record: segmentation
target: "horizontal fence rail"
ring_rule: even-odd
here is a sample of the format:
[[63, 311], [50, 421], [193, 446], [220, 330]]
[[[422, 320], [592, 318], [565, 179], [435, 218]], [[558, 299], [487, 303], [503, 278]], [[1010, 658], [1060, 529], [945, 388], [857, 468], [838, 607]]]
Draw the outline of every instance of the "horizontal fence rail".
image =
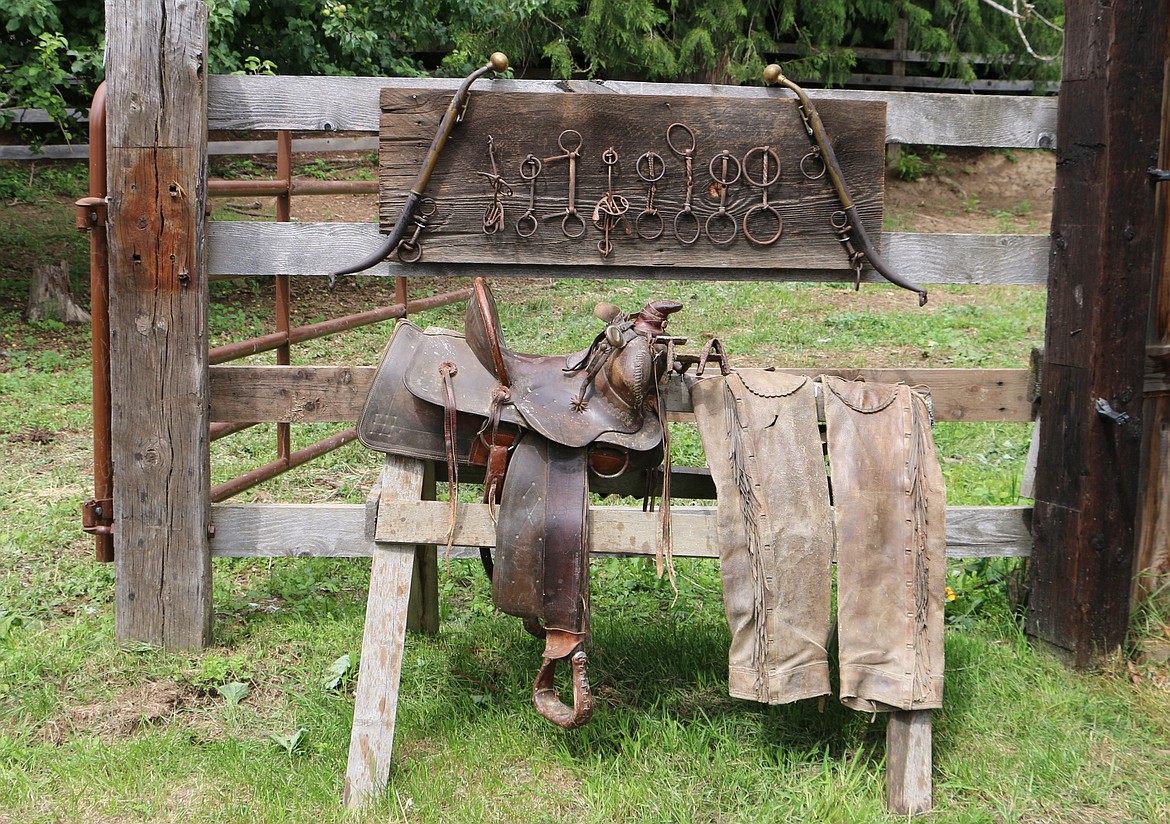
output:
[[[383, 87], [424, 88], [455, 91], [458, 79], [415, 78], [226, 76], [216, 75], [209, 78], [208, 128], [232, 130], [354, 131], [378, 132], [380, 115], [379, 96]], [[810, 90], [810, 97], [815, 100], [848, 100], [881, 101], [887, 104], [887, 142], [946, 146], [1055, 149], [1057, 107], [1055, 98], [1040, 97], [848, 90]], [[601, 94], [738, 97], [742, 98], [791, 97], [787, 92], [759, 87], [671, 83], [516, 80], [485, 80], [477, 89], [552, 94]]]
[[[325, 275], [337, 269], [340, 261], [360, 260], [385, 240], [374, 223], [277, 223], [214, 221], [209, 223], [208, 272], [213, 276]], [[895, 270], [912, 281], [925, 284], [1045, 285], [1050, 245], [1048, 235], [995, 235], [883, 232], [882, 247], [885, 258]], [[403, 276], [578, 277], [725, 280], [841, 281], [852, 276], [837, 270], [767, 270], [730, 267], [624, 266], [618, 262], [572, 268], [516, 264], [505, 267], [486, 264], [428, 264], [424, 239], [422, 260], [412, 264], [383, 261], [362, 274]], [[863, 282], [885, 282], [870, 270], [863, 274]]]
[[[368, 504], [225, 504], [212, 506], [212, 521], [216, 528], [210, 544], [214, 557], [365, 557], [371, 555], [378, 543], [396, 542], [445, 544], [449, 511], [447, 502], [423, 501], [399, 501], [379, 507], [374, 494]], [[947, 554], [949, 558], [1000, 557], [1028, 557], [1031, 546], [1031, 507], [952, 507], [947, 508]], [[590, 552], [600, 555], [645, 556], [654, 554], [658, 514], [628, 507], [590, 507]], [[715, 507], [672, 507], [672, 530], [676, 556], [718, 558]], [[495, 545], [495, 530], [486, 504], [461, 504], [457, 523], [452, 558], [480, 558], [477, 547]]]

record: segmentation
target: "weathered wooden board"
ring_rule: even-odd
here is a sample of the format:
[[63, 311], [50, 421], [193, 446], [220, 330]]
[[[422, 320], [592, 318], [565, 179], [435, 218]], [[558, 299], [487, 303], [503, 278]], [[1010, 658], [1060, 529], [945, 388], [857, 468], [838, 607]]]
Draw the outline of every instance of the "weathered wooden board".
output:
[[[347, 807], [356, 808], [368, 803], [385, 787], [389, 774], [406, 631], [408, 606], [415, 564], [415, 546], [410, 543], [377, 546], [374, 550], [359, 672], [355, 692], [354, 718], [342, 801]], [[424, 465], [418, 461], [395, 458], [387, 460], [382, 473], [383, 498], [399, 496], [405, 500], [416, 499], [423, 493]]]
[[[213, 506], [214, 535], [211, 542], [213, 555], [221, 557], [369, 557], [375, 542], [364, 532], [366, 508], [360, 504], [219, 504]], [[1001, 557], [1028, 557], [1031, 549], [1031, 507], [951, 507], [947, 509], [947, 553], [950, 558]], [[640, 556], [654, 554], [655, 514], [627, 508], [598, 506], [590, 508], [591, 552], [599, 555]], [[381, 510], [376, 528], [378, 540], [402, 539], [417, 542], [445, 543], [448, 517], [447, 502], [424, 501]], [[672, 512], [676, 551], [680, 557], [718, 557], [714, 507], [673, 507]], [[478, 558], [477, 545], [494, 545], [495, 529], [485, 504], [461, 504], [453, 557]]]
[[[216, 76], [210, 76], [209, 128], [235, 130], [356, 131], [377, 132], [380, 94], [385, 87], [421, 87], [451, 95], [461, 80], [447, 79], [303, 76]], [[1005, 147], [1050, 149], [1055, 147], [1057, 103], [1052, 97], [813, 89], [808, 94], [819, 106], [823, 100], [880, 101], [888, 104], [887, 142], [947, 146]], [[477, 89], [562, 95], [610, 95], [711, 96], [744, 99], [791, 98], [789, 91], [750, 86], [612, 81], [480, 80]]]
[[[215, 504], [212, 509], [215, 533], [211, 540], [212, 555], [219, 557], [370, 557], [376, 542], [366, 532], [366, 506], [358, 504]], [[1032, 507], [947, 507], [947, 554], [949, 558], [1028, 557], [1031, 550]], [[654, 513], [619, 507], [591, 507], [591, 552], [598, 555], [643, 557], [654, 553], [656, 521]], [[376, 528], [382, 541], [397, 537], [412, 541], [445, 543], [448, 513], [446, 502], [425, 501], [381, 509]], [[680, 557], [718, 557], [714, 507], [677, 507], [672, 508], [676, 553]], [[462, 504], [452, 558], [479, 558], [478, 545], [494, 545], [495, 529], [485, 504]]]
[[887, 758], [886, 775], [888, 808], [895, 814], [909, 817], [929, 811], [933, 806], [932, 779], [932, 710], [892, 711], [887, 720]]
[[[741, 99], [689, 97], [472, 92], [466, 118], [452, 133], [439, 157], [425, 194], [438, 204], [422, 240], [424, 258], [432, 262], [600, 266], [621, 265], [732, 268], [849, 270], [848, 258], [832, 229], [831, 218], [841, 206], [825, 175], [813, 181], [800, 172], [801, 159], [810, 153], [809, 139], [793, 99]], [[380, 211], [383, 230], [391, 228], [424, 160], [451, 95], [420, 89], [386, 89], [381, 96]], [[885, 107], [883, 103], [826, 101], [818, 107], [866, 229], [876, 243], [880, 239], [884, 182]], [[755, 146], [773, 147], [780, 161], [779, 180], [769, 188], [768, 200], [783, 219], [783, 234], [773, 245], [757, 246], [746, 240], [741, 221], [750, 208], [762, 202], [762, 190], [748, 185], [747, 176], [763, 179], [761, 152], [745, 160], [746, 153]], [[672, 225], [685, 200], [686, 178], [683, 161], [667, 144], [667, 129], [674, 123], [684, 123], [695, 135], [692, 208], [704, 230], [698, 241], [688, 246], [676, 239]], [[655, 202], [666, 227], [657, 240], [644, 240], [634, 231], [637, 213], [645, 207], [647, 187], [636, 173], [637, 158], [651, 150], [661, 157]], [[492, 204], [491, 187], [481, 173], [492, 172], [488, 139], [493, 140], [499, 173], [509, 184], [513, 195], [503, 199], [504, 228], [492, 234], [483, 232], [484, 213]], [[605, 257], [597, 249], [603, 235], [593, 218], [598, 202], [609, 191], [627, 199], [625, 221], [609, 235], [614, 250]], [[516, 221], [527, 207], [529, 192], [520, 175], [520, 164], [529, 153], [542, 160], [543, 168], [535, 183], [536, 232], [528, 239], [518, 235]], [[575, 209], [583, 222], [568, 230], [578, 238], [567, 238], [561, 227], [569, 199], [569, 161], [554, 159], [581, 145], [575, 167]], [[763, 238], [776, 230], [773, 222], [751, 222], [752, 233]], [[688, 148], [691, 139], [679, 128], [670, 133], [675, 147]], [[611, 179], [603, 154], [611, 149], [619, 158]], [[725, 214], [716, 217], [724, 190], [714, 178], [736, 181], [725, 187]], [[724, 176], [720, 154], [730, 151], [729, 172]], [[820, 162], [813, 160], [805, 168], [821, 170]], [[692, 237], [694, 231], [684, 225], [680, 234]], [[719, 246], [711, 238], [735, 240]]]
[[[296, 366], [214, 366], [210, 368], [212, 420], [227, 422], [353, 422], [358, 418], [376, 367]], [[831, 374], [852, 379], [926, 386], [931, 389], [937, 421], [1005, 421], [1026, 422], [1032, 419], [1031, 405], [1027, 398], [1028, 369], [974, 369], [822, 368], [818, 369], [785, 369], [780, 371], [811, 376]], [[680, 388], [667, 394], [673, 420], [690, 420], [689, 395]]]
[[[214, 221], [209, 224], [209, 272], [216, 276], [269, 276], [287, 274], [321, 276], [337, 269], [341, 262], [353, 261], [371, 254], [384, 239], [374, 224], [224, 222]], [[919, 284], [1043, 285], [1046, 281], [1050, 238], [1038, 235], [987, 235], [924, 233], [882, 233], [882, 247], [889, 265]], [[852, 281], [852, 272], [816, 270], [771, 270], [751, 268], [704, 269], [687, 266], [629, 266], [617, 263], [605, 267], [605, 277], [652, 279], [816, 281]], [[387, 260], [366, 271], [365, 275], [425, 277], [596, 277], [599, 270], [548, 265], [520, 265], [504, 267], [488, 264], [436, 263], [425, 258], [411, 265]], [[868, 269], [863, 272], [862, 283], [885, 282]]]

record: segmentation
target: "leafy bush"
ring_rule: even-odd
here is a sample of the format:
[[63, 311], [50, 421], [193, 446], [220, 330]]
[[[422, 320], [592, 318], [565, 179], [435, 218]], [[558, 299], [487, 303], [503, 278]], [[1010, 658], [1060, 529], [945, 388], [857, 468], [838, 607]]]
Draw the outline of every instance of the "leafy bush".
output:
[[[795, 79], [840, 84], [858, 66], [857, 48], [889, 47], [904, 20], [905, 48], [940, 55], [939, 64], [926, 68], [973, 80], [976, 73], [963, 54], [976, 53], [989, 61], [983, 70], [999, 76], [1055, 79], [1057, 63], [1032, 55], [1059, 55], [1062, 36], [1039, 19], [1063, 23], [1062, 0], [1042, 0], [1022, 7], [1027, 19], [1019, 23], [979, 0], [708, 0], [437, 0], [322, 0], [206, 0], [209, 14], [209, 70], [213, 73], [419, 75], [431, 70], [462, 76], [494, 50], [505, 50], [519, 74], [534, 72], [564, 79], [573, 76], [732, 83], [759, 82], [764, 64], [779, 57], [779, 43], [798, 43], [798, 55], [784, 54], [786, 72]], [[84, 107], [103, 74], [104, 4], [99, 0], [3, 0], [8, 17], [0, 43], [0, 128], [13, 118], [7, 107], [44, 108], [68, 138], [76, 130], [67, 110]]]

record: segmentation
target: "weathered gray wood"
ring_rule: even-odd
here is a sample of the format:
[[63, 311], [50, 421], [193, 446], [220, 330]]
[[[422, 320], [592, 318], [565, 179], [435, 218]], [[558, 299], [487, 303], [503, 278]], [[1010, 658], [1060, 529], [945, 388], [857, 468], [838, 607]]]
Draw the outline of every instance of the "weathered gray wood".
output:
[[[210, 81], [209, 124], [212, 129], [324, 131], [344, 130], [377, 132], [379, 94], [383, 88], [417, 86], [453, 92], [458, 79], [307, 77], [211, 76]], [[940, 145], [1029, 148], [1054, 148], [1056, 129], [1056, 100], [1031, 96], [993, 96], [845, 90], [809, 90], [814, 101], [831, 100], [884, 101], [888, 106], [886, 142]], [[746, 98], [791, 97], [786, 91], [760, 88], [673, 83], [498, 80], [481, 80], [475, 88], [499, 91], [586, 94], [713, 96]]]
[[886, 779], [887, 783], [887, 804], [890, 811], [897, 815], [910, 816], [928, 812], [933, 807], [932, 786], [932, 714], [930, 710], [893, 711], [888, 716], [886, 741], [887, 753]]
[[374, 548], [373, 536], [366, 534], [366, 506], [361, 504], [217, 504], [212, 506], [212, 523], [215, 528], [210, 544], [212, 555], [220, 557], [370, 557]]
[[[407, 615], [407, 631], [431, 634], [438, 633], [440, 620], [438, 582], [438, 563], [437, 546], [433, 544], [419, 544], [416, 549], [413, 575]], [[436, 500], [435, 464], [429, 461], [424, 463], [423, 499], [429, 501]], [[392, 496], [387, 503], [387, 509], [392, 511], [397, 504], [397, 496]]]
[[[611, 267], [616, 265], [788, 269], [852, 270], [832, 227], [832, 216], [841, 206], [827, 176], [809, 181], [799, 167], [811, 149], [795, 100], [700, 97], [516, 94], [473, 91], [474, 128], [454, 130], [438, 158], [426, 191], [439, 205], [429, 221], [424, 246], [426, 260], [438, 263]], [[386, 232], [395, 224], [451, 95], [415, 88], [385, 90], [381, 96], [380, 223]], [[827, 101], [819, 109], [866, 231], [874, 238], [881, 234], [884, 185], [884, 103]], [[536, 232], [526, 239], [518, 235], [515, 222], [527, 206], [528, 190], [519, 176], [520, 163], [530, 154], [542, 159], [564, 154], [557, 141], [565, 128], [579, 133], [567, 146], [581, 144], [575, 171], [575, 202], [582, 221], [580, 238], [567, 238], [560, 225], [568, 199], [568, 163], [549, 159], [535, 182]], [[692, 196], [694, 215], [716, 238], [732, 240], [723, 246], [712, 242], [706, 229], [694, 244], [684, 245], [674, 236], [672, 223], [683, 205], [687, 187], [684, 163], [668, 148], [666, 133], [674, 123], [683, 123], [695, 133]], [[769, 147], [780, 161], [770, 160], [769, 202], [784, 220], [780, 240], [764, 248], [748, 242], [741, 226], [746, 213], [761, 203], [761, 190], [748, 185], [747, 176], [763, 180], [763, 154], [745, 155], [759, 145]], [[663, 234], [650, 242], [633, 233], [638, 212], [644, 207], [646, 187], [635, 168], [638, 157], [651, 150], [659, 154], [655, 197]], [[491, 186], [477, 172], [492, 171], [486, 140], [492, 136], [498, 172], [510, 184], [513, 194], [503, 198], [504, 228], [489, 235], [483, 231], [483, 215], [492, 205]], [[625, 222], [608, 233], [613, 251], [602, 257], [597, 246], [604, 237], [592, 213], [612, 184], [612, 191], [628, 201]], [[777, 228], [773, 218], [760, 215], [750, 225], [757, 236], [766, 236]], [[712, 165], [732, 183], [723, 190], [724, 216], [713, 218], [720, 206], [720, 188], [713, 183]], [[618, 158], [611, 174], [601, 155], [609, 150]], [[689, 138], [678, 128], [671, 133], [676, 143]], [[717, 156], [729, 151], [725, 173]]]
[[66, 323], [89, 323], [91, 319], [89, 313], [78, 305], [74, 299], [68, 275], [68, 261], [62, 260], [57, 263], [34, 264], [30, 281], [29, 296], [23, 316], [27, 321], [34, 322], [49, 319]]
[[[352, 422], [358, 419], [376, 367], [293, 366], [211, 366], [212, 420], [230, 422]], [[1031, 407], [1026, 397], [1028, 369], [975, 369], [820, 368], [780, 370], [810, 376], [829, 374], [875, 382], [928, 386], [931, 390], [937, 421], [1008, 421], [1025, 422], [1031, 420]], [[666, 397], [672, 420], [691, 420], [690, 395], [680, 383], [672, 380]]]
[[[35, 150], [25, 146], [0, 146], [0, 160], [27, 160], [32, 161], [44, 159], [79, 160], [89, 158], [89, 144], [62, 145], [54, 144], [44, 145]], [[378, 139], [374, 137], [359, 137], [339, 138], [309, 138], [293, 140], [293, 153], [369, 152], [378, 150]], [[261, 141], [209, 141], [207, 152], [209, 156], [276, 154], [276, 140]]]
[[209, 480], [206, 310], [208, 301], [203, 238], [206, 184], [205, 68], [207, 7], [204, 3], [175, 0], [150, 4], [118, 0], [107, 0], [108, 167], [112, 418], [112, 457], [114, 465], [115, 629], [117, 638], [179, 648], [199, 648], [209, 641], [212, 623], [210, 554], [208, 550]]
[[[374, 551], [359, 672], [355, 693], [354, 719], [342, 803], [356, 809], [370, 801], [385, 787], [389, 774], [407, 620], [407, 612], [415, 559], [414, 543], [379, 545]], [[423, 492], [424, 469], [420, 461], [388, 457], [383, 474], [383, 501], [395, 498], [417, 499]]]
[[[213, 221], [209, 224], [209, 272], [213, 275], [269, 276], [283, 273], [320, 276], [336, 270], [342, 261], [354, 261], [373, 252], [385, 240], [375, 224], [329, 223], [277, 223]], [[1042, 285], [1046, 280], [1049, 239], [1039, 235], [985, 235], [912, 233], [882, 233], [883, 254], [894, 269], [921, 284]], [[765, 270], [737, 267], [628, 266], [617, 264], [605, 267], [605, 277], [656, 279], [816, 281], [833, 282], [851, 281], [852, 276], [828, 270]], [[421, 277], [484, 276], [494, 278], [517, 277], [597, 277], [598, 270], [580, 270], [549, 265], [523, 265], [507, 266], [437, 263], [427, 261], [425, 239], [423, 260], [413, 265], [385, 261], [362, 274]], [[869, 270], [863, 274], [863, 282], [885, 282]]]
[[307, 366], [217, 366], [211, 368], [211, 419], [218, 421], [277, 421], [295, 423], [356, 421], [372, 380], [372, 367]]
[[[220, 504], [212, 507], [216, 530], [210, 546], [216, 557], [369, 557], [376, 542], [365, 534], [366, 507], [359, 504]], [[1031, 507], [952, 507], [947, 510], [947, 553], [949, 558], [1001, 557], [1028, 557], [1031, 549]], [[633, 509], [600, 506], [591, 508], [591, 554], [635, 557], [654, 554], [654, 516]], [[448, 513], [446, 502], [425, 501], [396, 504], [392, 512], [382, 509], [377, 528], [378, 540], [407, 539], [417, 542], [445, 543]], [[676, 551], [679, 557], [717, 557], [713, 507], [676, 507], [672, 511]], [[478, 558], [478, 545], [494, 545], [494, 528], [485, 504], [460, 504], [453, 558]]]

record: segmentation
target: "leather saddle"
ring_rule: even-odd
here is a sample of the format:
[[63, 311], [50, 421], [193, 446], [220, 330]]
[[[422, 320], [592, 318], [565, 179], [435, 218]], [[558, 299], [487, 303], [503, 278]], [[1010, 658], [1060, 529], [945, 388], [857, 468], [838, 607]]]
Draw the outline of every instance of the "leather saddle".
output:
[[[496, 507], [497, 538], [494, 562], [488, 549], [481, 550], [497, 609], [521, 618], [528, 632], [545, 640], [543, 661], [533, 687], [533, 701], [540, 714], [560, 727], [577, 728], [588, 721], [593, 711], [584, 651], [589, 635], [588, 506], [590, 480], [657, 468], [668, 454], [664, 407], [656, 393], [676, 339], [665, 336], [667, 320], [682, 304], [655, 300], [631, 315], [610, 304], [599, 304], [594, 313], [607, 324], [587, 349], [564, 357], [515, 353], [503, 343], [496, 304], [486, 281], [477, 277], [466, 315], [464, 335], [444, 330], [424, 330], [404, 319], [397, 324], [378, 368], [357, 427], [360, 441], [376, 451], [447, 462], [451, 507], [450, 546], [454, 525], [459, 465], [484, 466], [484, 500]], [[562, 660], [570, 666], [574, 706], [564, 705], [554, 682], [556, 666]]]

